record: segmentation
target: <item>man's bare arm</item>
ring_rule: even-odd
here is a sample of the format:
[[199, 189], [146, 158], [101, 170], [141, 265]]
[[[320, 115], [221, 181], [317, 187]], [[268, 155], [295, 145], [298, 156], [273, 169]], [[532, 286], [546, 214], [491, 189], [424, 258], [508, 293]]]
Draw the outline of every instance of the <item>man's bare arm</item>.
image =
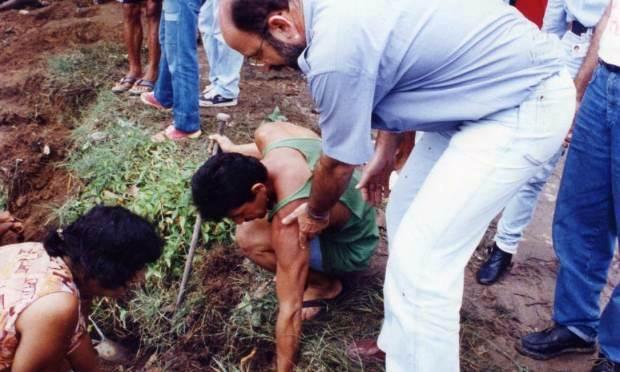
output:
[[240, 153], [244, 155], [250, 156], [262, 159], [262, 154], [256, 144], [257, 143], [236, 144], [231, 141], [227, 136], [217, 134], [213, 134], [208, 137], [217, 142], [223, 152], [229, 152]]
[[308, 212], [310, 216], [320, 217], [328, 215], [329, 211], [338, 201], [346, 189], [356, 166], [341, 162], [326, 155], [322, 154], [314, 169], [311, 192], [308, 204]]
[[277, 263], [276, 268], [276, 292], [278, 299], [279, 307], [276, 326], [277, 371], [281, 372], [294, 370], [295, 363], [301, 332], [303, 295], [309, 271], [309, 251], [300, 247], [297, 237], [299, 233], [297, 224], [284, 225], [281, 221], [282, 217], [287, 215], [300, 205], [302, 201], [297, 201], [289, 204], [280, 210], [272, 222], [272, 241], [276, 256]]
[[577, 89], [577, 102], [581, 102], [589, 81], [591, 80], [592, 74], [598, 63], [598, 54], [601, 37], [605, 30], [611, 11], [611, 7], [614, 0], [612, 0], [607, 9], [598, 23], [587, 53], [583, 63], [580, 68], [580, 69], [575, 78], [575, 85]]

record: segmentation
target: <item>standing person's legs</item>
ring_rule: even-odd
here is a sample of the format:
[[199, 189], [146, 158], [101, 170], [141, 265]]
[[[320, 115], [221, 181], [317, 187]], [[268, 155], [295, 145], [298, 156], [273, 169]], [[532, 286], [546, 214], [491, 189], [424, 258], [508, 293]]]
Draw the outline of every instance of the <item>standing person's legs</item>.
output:
[[200, 130], [200, 122], [198, 102], [199, 96], [199, 73], [196, 42], [197, 18], [200, 5], [200, 0], [165, 0], [164, 5], [164, 18], [166, 22], [166, 56], [172, 77], [173, 97], [173, 109], [174, 127], [181, 132], [192, 133]]
[[146, 5], [146, 19], [148, 38], [148, 63], [143, 79], [148, 81], [155, 82], [157, 78], [158, 68], [161, 53], [159, 39], [159, 25], [161, 16], [162, 4], [162, 0], [147, 0]]
[[[213, 96], [219, 95], [227, 100], [235, 100], [239, 94], [240, 71], [242, 66], [244, 57], [239, 53], [228, 46], [223, 38], [219, 24], [218, 18], [219, 0], [210, 0], [209, 4], [205, 4], [201, 13], [200, 29], [202, 35], [204, 48], [209, 62], [209, 79], [213, 87], [213, 91], [209, 95]], [[218, 102], [212, 102], [214, 106]]]
[[553, 318], [557, 324], [565, 326], [586, 341], [593, 341], [597, 337], [600, 315], [600, 294], [607, 281], [607, 272], [613, 256], [617, 234], [617, 224], [614, 208], [612, 162], [612, 158], [617, 152], [618, 140], [613, 140], [613, 134], [617, 131], [609, 120], [607, 96], [607, 71], [600, 67], [594, 73], [595, 78], [589, 85], [576, 118], [571, 147], [568, 154], [556, 207], [553, 228], [554, 245], [560, 265], [556, 286]]
[[503, 251], [510, 254], [516, 254], [519, 242], [521, 241], [525, 229], [531, 221], [541, 192], [548, 179], [552, 174], [564, 151], [564, 148], [560, 148], [549, 161], [545, 163], [534, 177], [530, 178], [527, 182], [509, 202], [503, 212], [501, 218], [498, 223], [497, 230], [494, 240], [497, 246]]
[[176, 0], [163, 0], [163, 9], [159, 29], [159, 40], [162, 50], [159, 65], [159, 71], [153, 94], [156, 100], [163, 106], [169, 108], [173, 106], [172, 76], [170, 72], [170, 67], [168, 61], [168, 54], [174, 51], [167, 42], [169, 35], [167, 35], [169, 21], [166, 20], [167, 9], [172, 9], [167, 3]]
[[602, 314], [600, 323], [601, 325], [599, 335], [600, 351], [605, 357], [616, 363], [620, 364], [620, 286], [617, 286], [614, 290], [609, 302]]
[[[509, 254], [516, 254], [518, 245], [522, 238], [525, 229], [531, 221], [541, 192], [548, 179], [552, 174], [564, 150], [559, 149], [557, 154], [548, 162], [544, 166], [541, 171], [529, 180], [510, 201], [503, 212], [498, 224], [498, 231], [494, 238], [498, 248]], [[583, 61], [593, 33], [588, 32], [578, 36], [569, 31], [562, 37], [563, 60], [572, 78], [576, 76]]]
[[[620, 211], [620, 201], [615, 197], [620, 189], [620, 154], [617, 149], [620, 144], [620, 133], [617, 128], [620, 117], [617, 105], [620, 89], [620, 81], [616, 81], [615, 90], [608, 71], [599, 66], [596, 70], [585, 94], [575, 121], [573, 137], [565, 166], [555, 211], [553, 230], [554, 245], [560, 265], [555, 291], [554, 316], [555, 326], [544, 331], [531, 333], [523, 337], [518, 350], [523, 354], [539, 359], [546, 359], [568, 352], [594, 352], [600, 321], [600, 294], [607, 282], [607, 273], [614, 254], [618, 228], [617, 216]], [[618, 357], [617, 351], [619, 342], [617, 330], [601, 330], [601, 337], [606, 340], [606, 347], [612, 357]], [[616, 297], [605, 311], [605, 327], [618, 325], [619, 314]]]
[[141, 15], [141, 3], [138, 1], [129, 1], [122, 4], [123, 8], [124, 32], [124, 39], [128, 55], [129, 70], [126, 76], [134, 78], [140, 78], [142, 71], [141, 67], [140, 48], [141, 48], [143, 35], [142, 36]]
[[217, 54], [218, 50], [214, 46], [212, 42], [212, 38], [215, 32], [214, 28], [215, 24], [216, 9], [215, 0], [206, 0], [200, 10], [198, 22], [198, 27], [202, 40], [203, 46], [209, 65], [208, 79], [210, 84], [214, 85], [217, 79], [215, 74], [216, 70], [212, 64], [212, 62], [218, 58]]
[[[389, 232], [390, 250], [384, 290], [385, 306], [385, 319], [379, 342], [388, 355], [389, 370], [442, 371], [457, 371], [459, 364], [459, 310], [461, 305], [464, 273], [464, 267], [492, 218], [500, 211], [514, 193], [552, 156], [564, 137], [572, 119], [572, 112], [566, 110], [574, 103], [574, 88], [568, 75], [564, 73], [545, 81], [518, 109], [508, 110], [481, 121], [462, 125], [450, 138], [437, 133], [425, 133], [423, 140], [439, 150], [434, 153], [439, 158], [416, 159], [420, 145], [414, 148], [411, 161], [406, 163], [389, 203], [399, 205], [405, 200], [413, 200], [398, 223], [398, 216], [388, 217], [388, 228], [398, 230]], [[415, 174], [412, 170], [417, 161], [430, 162], [428, 174]], [[416, 185], [421, 185], [416, 195]], [[399, 209], [389, 208], [392, 213]]]

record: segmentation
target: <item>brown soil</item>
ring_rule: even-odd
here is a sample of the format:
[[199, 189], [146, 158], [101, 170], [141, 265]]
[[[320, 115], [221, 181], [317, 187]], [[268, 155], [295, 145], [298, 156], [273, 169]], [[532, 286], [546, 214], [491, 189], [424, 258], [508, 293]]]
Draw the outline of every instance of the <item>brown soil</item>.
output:
[[21, 14], [17, 11], [0, 12], [0, 33], [3, 37], [1, 41], [0, 65], [3, 72], [0, 76], [0, 154], [0, 178], [8, 190], [8, 206], [10, 211], [25, 221], [26, 239], [37, 240], [43, 236], [53, 207], [61, 204], [72, 189], [73, 185], [70, 175], [57, 165], [65, 159], [70, 146], [69, 135], [69, 123], [63, 122], [63, 111], [76, 108], [70, 106], [66, 91], [61, 94], [50, 89], [45, 73], [47, 58], [56, 53], [95, 43], [101, 40], [119, 39], [119, 7], [108, 7], [104, 13], [96, 8], [80, 7], [80, 1], [54, 1], [50, 6]]

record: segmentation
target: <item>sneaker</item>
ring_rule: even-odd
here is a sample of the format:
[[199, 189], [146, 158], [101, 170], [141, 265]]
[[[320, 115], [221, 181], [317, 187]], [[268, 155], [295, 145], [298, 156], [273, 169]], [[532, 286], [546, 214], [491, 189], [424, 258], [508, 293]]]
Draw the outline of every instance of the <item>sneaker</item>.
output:
[[591, 353], [595, 351], [596, 342], [589, 342], [584, 340], [569, 330], [567, 327], [559, 325], [554, 326], [540, 332], [531, 333], [521, 338], [521, 343], [517, 345], [517, 351], [522, 354], [538, 360], [546, 360], [567, 353]]
[[226, 98], [218, 94], [210, 96], [207, 93], [200, 98], [199, 103], [199, 107], [225, 107], [235, 106], [239, 103], [236, 98]]
[[184, 132], [179, 130], [174, 127], [174, 125], [170, 125], [164, 130], [152, 136], [151, 140], [156, 143], [162, 143], [168, 140], [174, 141], [178, 141], [186, 139], [195, 139], [201, 136], [201, 132], [200, 130], [193, 132]]
[[477, 281], [483, 285], [489, 285], [493, 284], [500, 279], [502, 275], [506, 272], [510, 266], [513, 255], [502, 250], [494, 243], [490, 254], [488, 258], [480, 268], [477, 273]]
[[595, 363], [591, 371], [594, 372], [620, 372], [620, 363], [612, 361], [606, 357], [602, 354], [599, 354], [599, 358]]
[[141, 94], [140, 95], [140, 100], [145, 104], [159, 110], [166, 111], [171, 111], [171, 108], [168, 108], [164, 106], [158, 101], [153, 92], [145, 92]]
[[202, 92], [202, 95], [206, 95], [211, 92], [212, 92], [215, 86], [211, 83], [209, 83], [204, 89]]

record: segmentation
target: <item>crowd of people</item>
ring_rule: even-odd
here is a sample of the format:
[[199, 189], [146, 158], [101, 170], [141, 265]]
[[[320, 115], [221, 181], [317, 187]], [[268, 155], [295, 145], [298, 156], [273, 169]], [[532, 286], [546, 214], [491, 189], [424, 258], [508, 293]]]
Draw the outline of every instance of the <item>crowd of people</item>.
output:
[[[156, 0], [118, 0], [122, 3], [124, 15], [124, 39], [128, 54], [129, 70], [112, 88], [113, 92], [139, 96], [143, 103], [158, 109], [172, 111], [173, 119], [166, 129], [152, 136], [155, 142], [174, 141], [197, 138], [201, 135], [200, 126], [200, 107], [228, 107], [238, 105], [240, 73], [243, 62], [243, 56], [227, 46], [222, 37], [218, 19], [219, 0], [168, 1]], [[209, 82], [201, 93], [196, 33], [200, 33], [202, 42], [209, 65]], [[143, 74], [141, 64], [141, 51], [143, 36], [141, 17], [143, 7], [147, 25], [148, 63]]]
[[[145, 0], [149, 63], [141, 70], [141, 1], [123, 0], [129, 69], [112, 91], [140, 96], [142, 102], [160, 110], [172, 110], [173, 123], [153, 138], [156, 142], [200, 137], [199, 107], [235, 106], [239, 92], [239, 72], [245, 56], [267, 69], [289, 67], [304, 73], [319, 114], [320, 136], [308, 129], [282, 122], [260, 125], [252, 143], [236, 144], [223, 135], [211, 135], [223, 152], [208, 159], [194, 174], [190, 187], [196, 207], [205, 220], [231, 219], [237, 224], [236, 241], [241, 252], [260, 267], [275, 273], [279, 309], [275, 327], [277, 371], [291, 371], [295, 367], [303, 321], [315, 317], [344, 292], [343, 276], [366, 269], [380, 239], [374, 209], [387, 198], [386, 221], [389, 254], [384, 281], [384, 322], [377, 341], [358, 342], [350, 349], [358, 358], [384, 356], [387, 371], [458, 371], [460, 315], [465, 267], [493, 218], [502, 214], [489, 256], [477, 273], [478, 283], [491, 286], [507, 272], [536, 206], [540, 192], [561, 159], [566, 158], [553, 221], [553, 244], [559, 263], [551, 327], [524, 335], [515, 346], [522, 355], [544, 360], [568, 353], [598, 353], [592, 372], [620, 372], [620, 288], [615, 288], [603, 310], [599, 302], [617, 246], [620, 211], [620, 174], [616, 127], [620, 122], [620, 0], [549, 0], [541, 30], [511, 6], [515, 1], [469, 0], [466, 7], [458, 0], [394, 0], [390, 1], [328, 0], [205, 0]], [[97, 361], [84, 326], [92, 296], [121, 296], [134, 282], [141, 282], [144, 266], [160, 257], [162, 241], [152, 224], [120, 207], [98, 206], [67, 227], [51, 230], [44, 242], [0, 246], [0, 370], [27, 371], [68, 368], [78, 371], [92, 371]], [[196, 36], [199, 30], [209, 63], [209, 83], [201, 93]], [[24, 226], [7, 212], [0, 214], [0, 233], [20, 234]], [[391, 187], [389, 181], [397, 168], [399, 177]]]

